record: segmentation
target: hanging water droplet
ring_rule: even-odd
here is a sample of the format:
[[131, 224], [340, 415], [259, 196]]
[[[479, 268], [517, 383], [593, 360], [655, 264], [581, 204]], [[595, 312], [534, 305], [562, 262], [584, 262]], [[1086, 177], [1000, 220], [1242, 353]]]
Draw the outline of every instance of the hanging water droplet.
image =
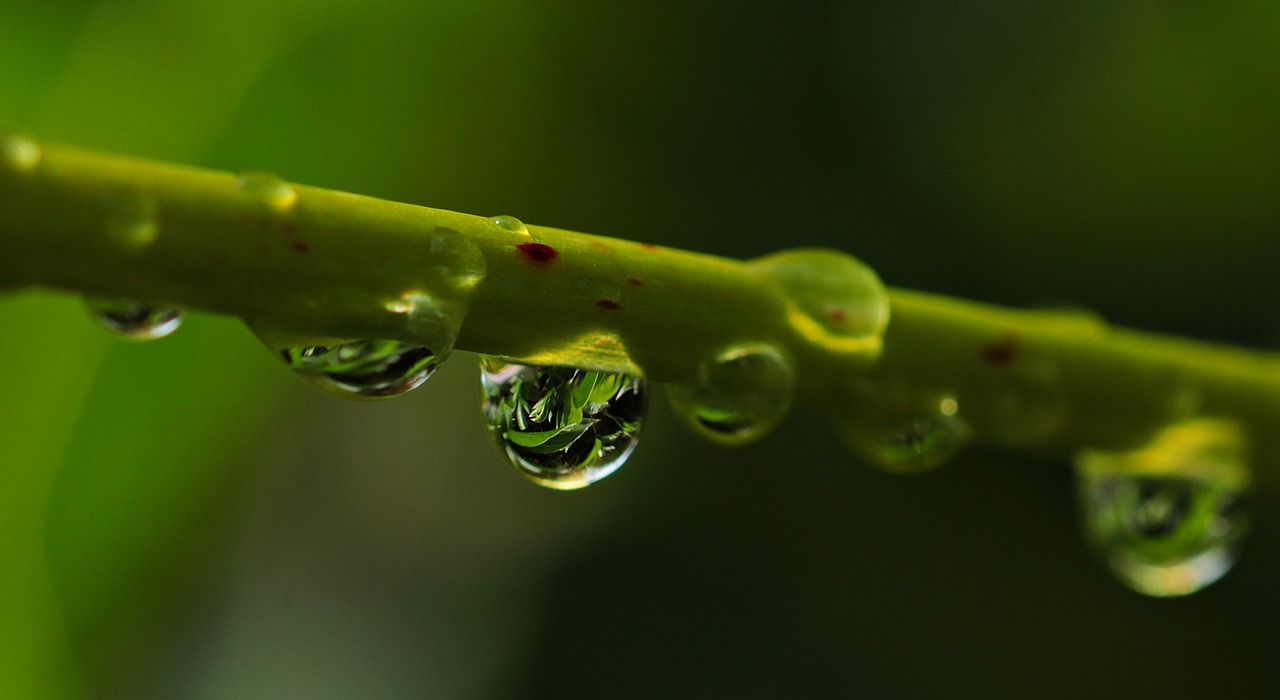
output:
[[148, 246], [157, 239], [159, 232], [159, 220], [157, 206], [154, 200], [144, 194], [135, 192], [113, 194], [110, 198], [111, 212], [107, 220], [106, 227], [108, 235], [119, 244], [127, 248], [140, 248]]
[[447, 358], [451, 348], [436, 350], [418, 345], [391, 340], [356, 340], [318, 344], [300, 344], [274, 348], [276, 352], [296, 375], [337, 396], [356, 399], [377, 399], [398, 396], [422, 385]]
[[1243, 439], [1238, 425], [1220, 420], [1196, 419], [1163, 430], [1149, 446], [1136, 451], [1117, 453], [1084, 451], [1075, 459], [1083, 525], [1090, 542], [1121, 582], [1137, 592], [1160, 597], [1188, 595], [1218, 580], [1235, 563], [1238, 546], [1249, 525], [1243, 502], [1250, 477], [1243, 461]]
[[428, 245], [429, 257], [428, 267], [430, 272], [447, 286], [462, 292], [470, 291], [482, 281], [487, 271], [486, 259], [480, 250], [467, 236], [455, 230], [444, 227], [436, 227], [430, 236]]
[[529, 236], [529, 230], [525, 224], [515, 217], [506, 215], [491, 217], [490, 221], [507, 232], [518, 234], [524, 236]]
[[39, 144], [30, 138], [20, 134], [0, 131], [0, 156], [6, 167], [21, 173], [31, 172], [40, 164], [43, 154]]
[[290, 184], [272, 173], [253, 171], [237, 175], [236, 183], [243, 191], [255, 199], [265, 204], [272, 209], [282, 212], [290, 209], [295, 206], [298, 200], [297, 190]]
[[968, 441], [972, 432], [969, 426], [959, 415], [959, 402], [949, 393], [911, 393], [906, 385], [893, 384], [860, 395], [861, 409], [835, 413], [833, 420], [838, 434], [850, 450], [872, 465], [893, 473], [916, 473], [936, 468], [951, 459]]
[[495, 444], [512, 465], [524, 476], [545, 487], [564, 490], [581, 488], [610, 475], [624, 463], [634, 449], [647, 407], [646, 381], [634, 375], [594, 371], [568, 367], [521, 365], [482, 355], [481, 368], [485, 419]]
[[179, 309], [170, 305], [148, 303], [133, 299], [116, 299], [88, 297], [84, 300], [90, 312], [97, 321], [108, 330], [122, 337], [135, 340], [155, 340], [172, 334], [181, 324], [182, 315]]
[[858, 259], [839, 251], [820, 249], [802, 249], [781, 252], [749, 262], [749, 266], [772, 277], [780, 283], [789, 297], [788, 319], [794, 329], [808, 340], [831, 350], [876, 357], [882, 346], [882, 338], [890, 316], [889, 300], [885, 288], [875, 271]]
[[697, 382], [691, 385], [668, 385], [668, 396], [675, 413], [697, 433], [722, 444], [732, 445], [746, 444], [767, 434], [779, 423], [789, 408], [794, 382], [794, 369], [791, 363], [771, 345], [752, 344], [731, 348], [708, 358], [699, 364]]

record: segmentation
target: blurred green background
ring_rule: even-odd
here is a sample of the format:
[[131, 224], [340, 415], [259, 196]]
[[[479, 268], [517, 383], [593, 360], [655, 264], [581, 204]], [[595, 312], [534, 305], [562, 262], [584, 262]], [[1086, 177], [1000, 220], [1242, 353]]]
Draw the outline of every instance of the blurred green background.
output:
[[[345, 404], [291, 379], [235, 320], [193, 313], [176, 337], [146, 347], [105, 338], [71, 297], [28, 292], [0, 297], [0, 537], [0, 697], [254, 698], [1260, 697], [1280, 692], [1273, 664], [1280, 641], [1280, 532], [1273, 500], [1259, 504], [1253, 538], [1233, 575], [1185, 601], [1147, 600], [1114, 584], [1078, 541], [1067, 460], [974, 449], [936, 475], [900, 479], [875, 472], [845, 454], [819, 416], [799, 410], [762, 445], [731, 452], [688, 437], [656, 399], [640, 450], [621, 472], [583, 493], [550, 493], [524, 482], [499, 460], [482, 430], [473, 357], [460, 352], [421, 392], [384, 404]], [[833, 245], [863, 257], [891, 284], [1008, 304], [1073, 303], [1127, 325], [1269, 348], [1280, 342], [1280, 41], [1280, 5], [1273, 2], [875, 3], [327, 0], [304, 4], [242, 0], [23, 3], [0, 1], [0, 119], [49, 140], [230, 170], [267, 169], [299, 182], [477, 214], [515, 214], [526, 221], [745, 258], [792, 246]]]

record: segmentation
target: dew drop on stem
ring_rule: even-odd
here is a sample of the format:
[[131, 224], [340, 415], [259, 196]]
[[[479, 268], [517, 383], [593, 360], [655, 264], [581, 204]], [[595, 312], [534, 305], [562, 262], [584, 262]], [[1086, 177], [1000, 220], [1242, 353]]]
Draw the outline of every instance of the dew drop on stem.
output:
[[392, 340], [365, 339], [323, 344], [302, 344], [279, 347], [276, 352], [294, 374], [331, 394], [350, 399], [378, 399], [399, 396], [424, 384], [448, 356], [449, 349], [439, 351], [423, 346]]
[[236, 179], [236, 185], [247, 195], [271, 209], [278, 212], [286, 212], [293, 208], [297, 203], [299, 197], [296, 189], [290, 183], [271, 173], [256, 171], [250, 171], [238, 175]]
[[780, 283], [789, 300], [788, 319], [794, 330], [808, 341], [833, 351], [875, 357], [882, 347], [882, 338], [889, 321], [890, 311], [888, 294], [875, 271], [857, 258], [839, 251], [822, 249], [801, 249], [780, 252], [749, 262], [749, 267], [765, 274]]
[[470, 239], [460, 232], [446, 227], [436, 227], [429, 237], [427, 247], [428, 254], [427, 271], [448, 291], [467, 293], [474, 289], [484, 279], [487, 269], [486, 259], [481, 251]]
[[401, 395], [422, 385], [449, 356], [456, 340], [456, 329], [430, 296], [420, 291], [408, 291], [383, 305], [385, 311], [394, 315], [407, 333], [421, 341], [415, 342], [373, 338], [307, 338], [251, 327], [259, 338], [296, 376], [333, 395], [354, 400], [384, 399]]
[[182, 319], [181, 311], [176, 307], [170, 305], [140, 301], [135, 299], [116, 298], [87, 297], [85, 301], [89, 311], [99, 324], [116, 335], [132, 340], [148, 341], [165, 337], [173, 333], [180, 326]]
[[1149, 446], [1129, 452], [1082, 451], [1076, 458], [1077, 483], [1083, 529], [1092, 547], [1120, 582], [1139, 593], [1159, 597], [1181, 596], [1196, 592], [1221, 578], [1235, 563], [1238, 547], [1249, 526], [1246, 501], [1249, 473], [1243, 459], [1243, 439], [1238, 425], [1221, 420], [1195, 419], [1164, 429]]
[[540, 485], [557, 490], [578, 489], [594, 483], [616, 471], [632, 453], [647, 410], [647, 383], [638, 376], [568, 367], [518, 364], [483, 355], [480, 362], [484, 417], [491, 436], [499, 451], [519, 473]]
[[516, 217], [508, 215], [500, 215], [491, 218], [490, 221], [504, 231], [526, 237], [530, 235], [529, 231], [526, 225]]
[[39, 165], [43, 157], [43, 153], [39, 144], [29, 137], [16, 133], [0, 131], [0, 162], [7, 168], [20, 173], [28, 173], [34, 171]]
[[140, 192], [113, 193], [109, 198], [110, 211], [106, 223], [106, 232], [110, 240], [127, 249], [137, 249], [144, 248], [155, 242], [159, 235], [159, 216], [157, 204], [154, 199]]
[[926, 391], [912, 391], [908, 385], [890, 382], [885, 390], [869, 394], [859, 394], [854, 405], [833, 415], [833, 423], [839, 436], [848, 448], [864, 461], [891, 473], [918, 473], [936, 468], [948, 461], [969, 441], [972, 431], [960, 414], [960, 404], [956, 397], [948, 392]]
[[795, 378], [793, 364], [771, 345], [759, 343], [735, 346], [709, 356], [699, 363], [696, 382], [688, 385], [668, 385], [667, 390], [669, 400], [676, 415], [696, 433], [720, 444], [731, 445], [747, 444], [768, 434], [782, 419], [790, 407]]

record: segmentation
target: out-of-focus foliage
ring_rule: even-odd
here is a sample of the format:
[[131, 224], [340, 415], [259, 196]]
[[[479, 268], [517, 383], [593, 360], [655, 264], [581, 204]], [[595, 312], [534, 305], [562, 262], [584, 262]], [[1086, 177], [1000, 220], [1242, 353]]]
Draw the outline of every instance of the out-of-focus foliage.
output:
[[[484, 438], [475, 370], [460, 352], [419, 393], [381, 405], [346, 404], [303, 387], [233, 321], [195, 314], [175, 336], [149, 347], [115, 342], [92, 326], [75, 299], [26, 292], [0, 298], [0, 361], [8, 370], [0, 396], [0, 696], [97, 694], [136, 697], [804, 697], [827, 696], [1265, 695], [1277, 690], [1268, 652], [1278, 645], [1274, 508], [1263, 505], [1239, 570], [1196, 597], [1176, 602], [1143, 600], [1109, 582], [1078, 540], [1065, 459], [979, 452], [922, 479], [893, 479], [860, 465], [802, 406], [769, 440], [736, 452], [688, 438], [657, 402], [634, 459], [608, 480], [577, 494], [544, 493], [511, 474]], [[330, 0], [323, 2], [0, 2], [0, 119], [45, 139], [220, 168], [273, 170], [292, 180], [421, 204], [746, 257], [797, 245], [837, 246], [866, 259], [888, 283], [1005, 303], [1073, 303], [1128, 324], [1255, 345], [1276, 344], [1280, 306], [1273, 270], [1280, 253], [1280, 7], [1271, 2], [1037, 4], [670, 2]]]

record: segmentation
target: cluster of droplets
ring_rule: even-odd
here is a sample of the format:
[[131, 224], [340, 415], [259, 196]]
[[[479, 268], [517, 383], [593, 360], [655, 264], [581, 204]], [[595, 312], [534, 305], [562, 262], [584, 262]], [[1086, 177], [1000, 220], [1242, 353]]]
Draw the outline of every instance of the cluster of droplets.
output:
[[[1152, 596], [1182, 596], [1207, 586], [1229, 570], [1249, 521], [1242, 503], [1249, 484], [1242, 437], [1236, 424], [1199, 418], [1187, 419], [1198, 405], [1181, 384], [1170, 382], [1170, 426], [1143, 449], [1118, 453], [1084, 451], [1076, 461], [1083, 528], [1100, 557], [1125, 585]], [[499, 452], [520, 474], [538, 484], [557, 490], [579, 489], [616, 472], [632, 453], [647, 410], [648, 386], [641, 376], [578, 367], [534, 365], [481, 355], [480, 367], [484, 421]], [[402, 319], [406, 333], [424, 342], [368, 338], [306, 338], [255, 328], [263, 343], [298, 376], [329, 393], [357, 400], [399, 396], [425, 383], [450, 354], [457, 336], [457, 314], [486, 275], [486, 258], [465, 234], [440, 226], [430, 235], [423, 264], [424, 287], [380, 303], [383, 310]], [[916, 473], [939, 467], [960, 451], [974, 432], [956, 391], [920, 388], [920, 382], [872, 374], [833, 386], [842, 396], [830, 410], [837, 433], [859, 459], [892, 473]], [[870, 369], [881, 350], [889, 316], [888, 296], [875, 271], [851, 256], [824, 249], [781, 252], [749, 263], [749, 267], [780, 286], [786, 297], [785, 318], [793, 331], [809, 343]], [[674, 414], [695, 433], [720, 445], [745, 445], [770, 433], [789, 411], [796, 382], [796, 360], [778, 343], [741, 341], [704, 353], [690, 382], [667, 386]], [[1048, 444], [1068, 426], [1071, 411], [1055, 365], [1026, 355], [1018, 337], [1010, 334], [976, 350], [992, 376], [982, 400], [987, 422], [977, 427], [997, 442], [1010, 445]], [[161, 339], [177, 330], [183, 314], [171, 304], [131, 299], [90, 298], [85, 301], [93, 317], [112, 333], [135, 340]], [[106, 234], [125, 247], [149, 246], [159, 235], [155, 202], [136, 192], [113, 194]], [[286, 218], [296, 210], [300, 195], [292, 185], [268, 173], [245, 173], [235, 184], [259, 209]], [[10, 172], [28, 173], [42, 162], [40, 146], [25, 137], [0, 132], [0, 156]], [[529, 229], [515, 217], [497, 216], [488, 222], [505, 233], [528, 239]], [[555, 251], [544, 246], [525, 253], [537, 262], [552, 260]]]

